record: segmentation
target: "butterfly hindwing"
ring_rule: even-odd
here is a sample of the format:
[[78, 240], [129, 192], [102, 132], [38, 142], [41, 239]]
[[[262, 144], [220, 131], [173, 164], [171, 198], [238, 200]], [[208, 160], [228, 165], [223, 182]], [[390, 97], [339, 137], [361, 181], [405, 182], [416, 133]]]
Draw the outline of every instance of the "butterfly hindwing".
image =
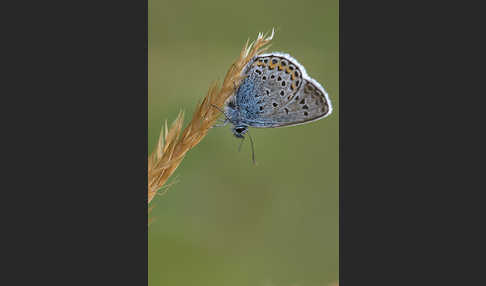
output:
[[257, 56], [249, 63], [245, 71], [246, 78], [241, 86], [237, 95], [237, 102], [245, 115], [246, 123], [253, 127], [277, 127], [294, 125], [309, 122], [324, 117], [330, 113], [332, 109], [327, 94], [321, 86], [307, 75], [304, 68], [294, 59], [288, 55], [275, 53]]

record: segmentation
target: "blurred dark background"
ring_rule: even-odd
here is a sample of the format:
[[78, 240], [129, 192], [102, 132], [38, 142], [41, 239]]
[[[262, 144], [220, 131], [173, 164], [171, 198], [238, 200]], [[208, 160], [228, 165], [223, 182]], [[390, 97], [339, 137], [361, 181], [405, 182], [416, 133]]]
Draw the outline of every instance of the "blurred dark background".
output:
[[250, 129], [255, 142], [257, 166], [252, 165], [249, 139], [244, 143], [241, 153], [237, 151], [239, 141], [231, 135], [230, 126], [211, 130], [201, 143], [191, 150], [169, 181], [172, 185], [166, 194], [156, 197], [151, 204], [153, 222], [149, 228], [149, 285], [293, 286], [328, 285], [338, 280], [339, 264], [339, 202], [338, 198], [339, 186], [339, 1], [202, 1], [198, 2], [149, 0], [149, 104], [148, 108], [149, 152], [153, 150], [164, 121], [172, 122], [182, 108], [186, 113], [186, 125], [197, 104], [206, 95], [210, 82], [217, 79], [221, 82], [230, 65], [236, 58], [247, 39], [254, 40], [259, 32], [269, 32], [275, 27], [276, 33], [269, 50], [289, 53], [304, 65], [309, 75], [322, 84], [329, 94], [334, 108], [333, 114], [322, 120], [294, 127], [267, 129]]

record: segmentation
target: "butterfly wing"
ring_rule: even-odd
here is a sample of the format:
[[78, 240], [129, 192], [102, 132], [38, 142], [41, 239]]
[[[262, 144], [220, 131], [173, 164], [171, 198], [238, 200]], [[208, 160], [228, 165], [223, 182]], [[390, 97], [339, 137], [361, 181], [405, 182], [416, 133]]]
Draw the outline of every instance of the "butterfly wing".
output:
[[237, 93], [236, 102], [242, 111], [242, 118], [244, 122], [253, 127], [280, 127], [301, 124], [324, 118], [332, 112], [332, 107], [327, 94], [321, 85], [307, 75], [305, 69], [295, 59], [285, 54], [273, 53], [256, 56], [248, 65], [244, 72], [247, 77], [243, 82]]

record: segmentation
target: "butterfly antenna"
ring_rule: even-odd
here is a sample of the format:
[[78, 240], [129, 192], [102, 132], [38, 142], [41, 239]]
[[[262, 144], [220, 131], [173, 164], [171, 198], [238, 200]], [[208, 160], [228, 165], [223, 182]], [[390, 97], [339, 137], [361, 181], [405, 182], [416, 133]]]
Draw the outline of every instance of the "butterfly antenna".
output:
[[249, 132], [247, 133], [250, 139], [252, 151], [252, 160], [254, 165], [256, 165], [255, 156], [254, 147], [254, 143], [252, 137]]

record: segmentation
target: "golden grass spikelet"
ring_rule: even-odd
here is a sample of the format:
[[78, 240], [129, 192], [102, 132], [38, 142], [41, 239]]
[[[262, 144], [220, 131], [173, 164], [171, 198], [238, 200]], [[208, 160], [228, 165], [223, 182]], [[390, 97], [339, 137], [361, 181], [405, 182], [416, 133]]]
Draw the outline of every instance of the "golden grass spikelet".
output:
[[191, 121], [186, 128], [181, 132], [182, 128], [184, 113], [180, 112], [177, 118], [172, 124], [170, 128], [167, 128], [167, 121], [161, 132], [157, 146], [148, 159], [148, 203], [150, 203], [160, 188], [163, 187], [167, 180], [179, 165], [188, 151], [198, 144], [202, 140], [221, 114], [212, 104], [222, 109], [225, 102], [234, 92], [236, 87], [240, 84], [243, 77], [241, 75], [244, 68], [253, 57], [263, 52], [269, 46], [265, 47], [272, 39], [275, 31], [273, 29], [271, 35], [267, 38], [260, 32], [255, 42], [250, 44], [247, 41], [238, 58], [230, 67], [224, 79], [222, 86], [218, 87], [218, 82], [213, 82], [210, 87], [206, 96], [198, 106], [195, 111]]

